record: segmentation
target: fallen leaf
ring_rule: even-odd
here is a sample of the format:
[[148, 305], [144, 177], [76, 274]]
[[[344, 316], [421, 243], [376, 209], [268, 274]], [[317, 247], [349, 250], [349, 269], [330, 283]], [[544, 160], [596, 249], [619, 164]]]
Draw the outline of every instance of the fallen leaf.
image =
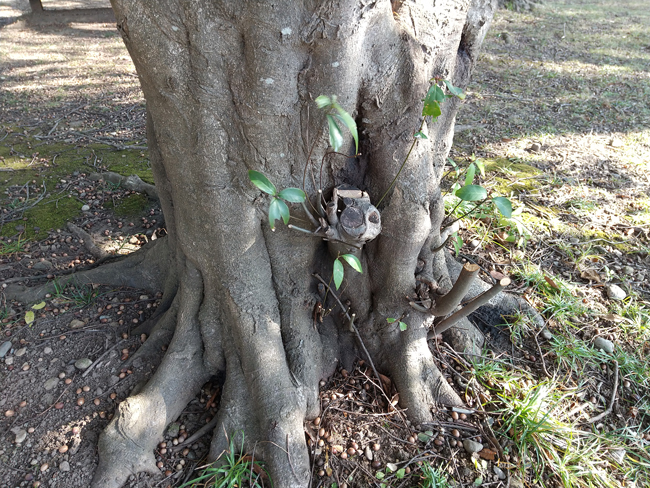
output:
[[602, 281], [600, 276], [599, 273], [594, 270], [590, 269], [586, 269], [581, 272], [580, 277], [587, 280], [591, 281], [595, 281], [600, 283]]
[[482, 458], [490, 461], [494, 461], [496, 457], [497, 453], [489, 448], [485, 448], [477, 453]]
[[551, 278], [546, 275], [544, 275], [544, 278], [549, 285], [553, 288], [555, 289], [559, 289], [559, 288], [555, 282]]

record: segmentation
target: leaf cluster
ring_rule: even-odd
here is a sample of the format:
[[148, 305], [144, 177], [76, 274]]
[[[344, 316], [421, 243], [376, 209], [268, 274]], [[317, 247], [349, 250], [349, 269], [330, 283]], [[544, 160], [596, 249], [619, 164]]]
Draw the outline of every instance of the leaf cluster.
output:
[[278, 191], [274, 184], [263, 174], [253, 170], [249, 170], [248, 175], [251, 182], [262, 191], [273, 197], [269, 205], [268, 215], [271, 228], [274, 232], [275, 228], [275, 221], [280, 218], [287, 225], [290, 218], [290, 212], [288, 206], [285, 202], [296, 203], [301, 203], [305, 201], [306, 195], [303, 190], [292, 187]]
[[358, 132], [356, 123], [349, 113], [342, 108], [337, 102], [337, 97], [334, 95], [331, 96], [321, 95], [315, 99], [318, 108], [325, 111], [328, 124], [329, 134], [329, 140], [330, 146], [337, 153], [343, 144], [343, 137], [340, 124], [347, 128], [355, 142], [355, 154], [359, 153], [359, 143]]

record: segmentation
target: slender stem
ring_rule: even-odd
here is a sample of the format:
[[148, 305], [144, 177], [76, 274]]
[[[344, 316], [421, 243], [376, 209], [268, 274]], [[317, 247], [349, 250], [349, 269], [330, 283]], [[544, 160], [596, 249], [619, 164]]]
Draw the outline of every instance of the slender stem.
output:
[[[405, 165], [409, 158], [412, 151], [417, 143], [418, 139], [414, 137], [414, 140], [398, 172], [392, 181], [390, 185], [380, 199], [376, 205], [376, 207], [380, 207], [379, 206], [383, 200], [393, 187], [405, 166]], [[423, 118], [420, 126], [417, 132], [420, 132], [422, 129], [426, 118]]]
[[[354, 324], [355, 313], [351, 315], [333, 290], [331, 290], [330, 284], [326, 283], [324, 279], [316, 272], [312, 275], [317, 278], [320, 282], [326, 286], [328, 292], [331, 291], [331, 294], [338, 303], [348, 320], [348, 324], [350, 331], [355, 333], [361, 347], [362, 348], [379, 383], [379, 387], [390, 403], [390, 400], [383, 388], [381, 377], [375, 367], [369, 352], [366, 347], [357, 328]], [[325, 304], [326, 296], [323, 302]]]
[[[479, 202], [480, 203], [475, 204], [474, 208], [473, 208], [465, 213], [459, 217], [453, 220], [448, 224], [443, 227], [443, 229], [452, 225], [457, 221], [460, 220], [474, 212], [490, 198], [486, 196], [486, 198]], [[462, 199], [450, 213], [450, 215], [452, 215], [461, 203], [462, 205]], [[443, 222], [443, 226], [444, 224], [446, 222]]]

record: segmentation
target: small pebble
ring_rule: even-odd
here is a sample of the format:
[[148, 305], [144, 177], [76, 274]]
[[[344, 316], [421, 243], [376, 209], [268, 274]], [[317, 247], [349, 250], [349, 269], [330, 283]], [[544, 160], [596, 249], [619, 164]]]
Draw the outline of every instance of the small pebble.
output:
[[371, 446], [366, 446], [364, 450], [364, 454], [366, 458], [370, 461], [374, 460], [373, 459], [373, 453], [370, 447]]
[[463, 446], [468, 453], [470, 454], [481, 451], [483, 449], [483, 445], [481, 443], [468, 439], [467, 439], [463, 441]]

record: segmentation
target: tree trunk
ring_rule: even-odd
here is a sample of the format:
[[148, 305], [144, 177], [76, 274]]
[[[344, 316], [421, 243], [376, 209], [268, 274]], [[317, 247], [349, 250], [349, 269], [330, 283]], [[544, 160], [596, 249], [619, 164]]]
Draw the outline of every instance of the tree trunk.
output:
[[30, 5], [32, 12], [43, 12], [43, 8], [41, 0], [29, 0]]
[[[345, 280], [336, 296], [349, 305], [359, 336], [338, 308], [320, 323], [313, 318], [313, 309], [322, 299], [314, 272], [329, 282], [334, 258], [324, 240], [280, 226], [272, 233], [267, 218], [269, 199], [248, 181], [247, 170], [263, 172], [278, 188], [303, 187], [313, 208], [319, 206], [318, 190], [329, 196], [335, 186], [349, 185], [367, 192], [375, 205], [390, 186], [421, 123], [422, 99], [434, 77], [450, 80], [455, 86], [466, 86], [497, 0], [385, 1], [342, 1], [208, 2], [113, 0], [118, 26], [137, 69], [147, 103], [150, 157], [168, 231], [164, 245], [170, 259], [165, 289], [166, 311], [151, 335], [149, 353], [173, 334], [169, 349], [154, 377], [141, 392], [124, 401], [100, 440], [100, 464], [92, 486], [104, 488], [120, 486], [131, 472], [156, 470], [153, 450], [165, 430], [212, 375], [225, 372], [225, 384], [211, 451], [213, 459], [226, 447], [226, 437], [245, 430], [245, 439], [268, 464], [275, 487], [307, 487], [311, 475], [302, 422], [319, 414], [318, 381], [360, 355], [392, 378], [400, 394], [400, 402], [414, 423], [427, 422], [435, 405], [462, 403], [436, 368], [426, 340], [434, 315], [412, 309], [406, 297], [414, 297], [417, 283], [429, 283], [442, 295], [454, 284], [441, 247], [440, 227], [444, 214], [439, 184], [452, 139], [457, 99], [444, 102], [440, 119], [423, 124], [427, 139], [419, 140], [395, 186], [380, 205], [382, 233], [358, 253], [364, 271], [360, 275], [346, 265]], [[348, 138], [346, 156], [328, 150], [327, 123], [313, 101], [319, 95], [337, 95], [339, 104], [354, 116], [359, 128], [359, 155], [354, 158], [354, 144]], [[292, 224], [309, 228], [311, 222], [301, 206], [292, 205]], [[387, 318], [401, 318], [409, 327], [403, 332]], [[370, 355], [366, 359], [359, 337]], [[331, 292], [326, 307], [334, 306]]]

